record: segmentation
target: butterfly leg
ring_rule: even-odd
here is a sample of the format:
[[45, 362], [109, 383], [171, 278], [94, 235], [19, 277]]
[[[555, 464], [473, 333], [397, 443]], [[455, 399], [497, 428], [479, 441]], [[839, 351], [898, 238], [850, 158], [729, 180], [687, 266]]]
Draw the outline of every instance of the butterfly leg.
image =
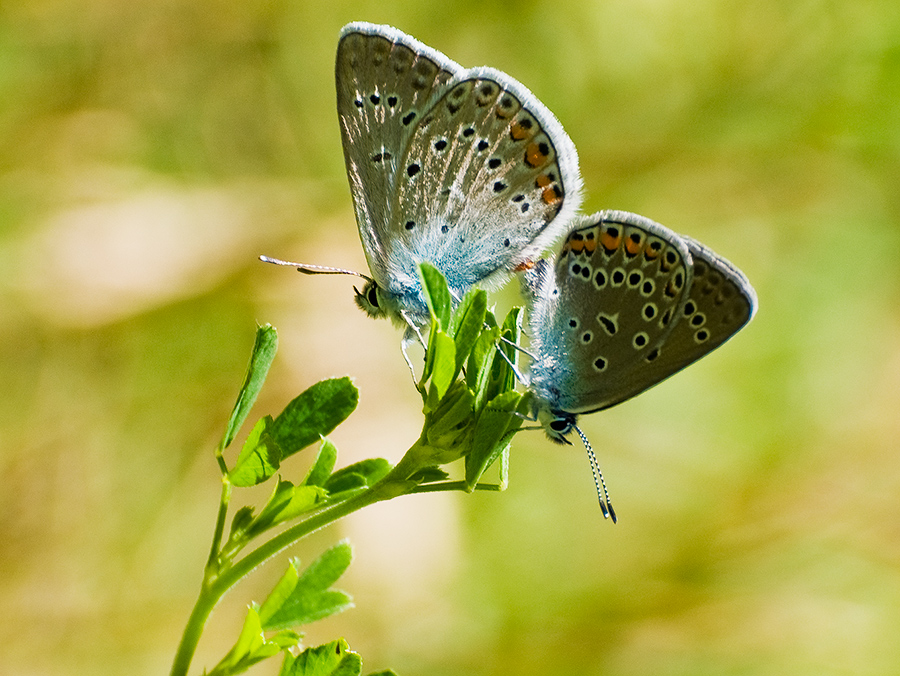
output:
[[401, 340], [401, 350], [405, 361], [410, 371], [414, 384], [418, 382], [414, 366], [408, 353], [408, 349], [411, 344], [417, 340], [422, 341], [421, 335], [416, 335], [417, 333], [412, 325], [407, 327]]
[[[496, 348], [498, 353], [508, 364], [517, 380], [525, 386], [528, 384], [524, 375], [520, 372], [515, 364], [510, 357], [506, 354], [502, 348], [498, 345]], [[514, 347], [518, 347], [513, 343], [501, 337], [502, 341]]]

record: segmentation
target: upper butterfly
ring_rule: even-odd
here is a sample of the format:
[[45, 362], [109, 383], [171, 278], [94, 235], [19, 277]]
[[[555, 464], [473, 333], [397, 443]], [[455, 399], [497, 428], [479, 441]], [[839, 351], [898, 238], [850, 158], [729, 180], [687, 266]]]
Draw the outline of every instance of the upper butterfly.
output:
[[643, 392], [714, 350], [740, 330], [756, 313], [757, 297], [747, 278], [734, 266], [704, 246], [639, 215], [615, 210], [578, 218], [553, 265], [542, 260], [526, 274], [526, 287], [529, 297], [533, 360], [529, 371], [534, 413], [551, 439], [565, 443], [565, 437], [575, 426], [577, 415], [606, 409]]
[[[390, 26], [351, 22], [341, 30], [336, 59], [337, 106], [347, 171], [360, 235], [372, 276], [357, 294], [357, 304], [372, 317], [388, 316], [414, 328], [424, 325], [429, 317], [418, 265], [427, 260], [443, 273], [456, 300], [473, 285], [528, 264], [561, 233], [580, 205], [580, 180], [576, 150], [557, 119], [529, 90], [505, 73], [486, 67], [465, 69], [439, 52]], [[293, 264], [306, 273], [350, 271]]]

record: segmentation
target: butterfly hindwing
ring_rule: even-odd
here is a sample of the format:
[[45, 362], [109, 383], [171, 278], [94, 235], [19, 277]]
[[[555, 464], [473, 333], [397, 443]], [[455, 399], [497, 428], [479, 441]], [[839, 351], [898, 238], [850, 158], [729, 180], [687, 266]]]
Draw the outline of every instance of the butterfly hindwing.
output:
[[555, 275], [543, 264], [530, 273], [531, 319], [533, 342], [532, 387], [540, 408], [571, 414], [599, 411], [636, 396], [711, 352], [737, 333], [755, 315], [756, 295], [747, 278], [736, 267], [701, 244], [642, 217], [624, 212], [602, 212], [578, 221], [568, 237], [555, 264]]
[[672, 231], [638, 215], [615, 211], [599, 213], [579, 220], [565, 242], [555, 264], [555, 274], [545, 280], [532, 299], [532, 333], [536, 358], [532, 366], [532, 386], [540, 399], [546, 400], [551, 408], [574, 413], [594, 411], [614, 405], [651, 386], [641, 378], [641, 367], [657, 358], [660, 348], [674, 330], [677, 318], [682, 313], [691, 280], [690, 256], [686, 243]]
[[659, 382], [713, 351], [736, 334], [755, 314], [757, 301], [755, 292], [744, 274], [729, 262], [698, 242], [683, 236], [691, 254], [693, 277], [686, 302], [671, 334], [660, 348], [657, 358], [642, 369], [644, 380]]

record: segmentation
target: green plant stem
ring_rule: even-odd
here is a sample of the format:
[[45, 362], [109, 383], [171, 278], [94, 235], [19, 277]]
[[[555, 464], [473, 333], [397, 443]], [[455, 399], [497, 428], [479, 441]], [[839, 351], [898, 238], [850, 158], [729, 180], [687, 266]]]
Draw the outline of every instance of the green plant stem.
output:
[[226, 517], [232, 489], [233, 485], [224, 474], [222, 478], [223, 484], [222, 491], [213, 539], [209, 556], [206, 566], [205, 578], [208, 578], [217, 573], [219, 565], [218, 558], [220, 551], [221, 543], [224, 532]]
[[413, 492], [417, 486], [416, 482], [408, 481], [411, 475], [428, 465], [432, 450], [419, 439], [407, 452], [398, 464], [378, 483], [342, 502], [336, 504], [312, 515], [266, 542], [229, 567], [219, 571], [216, 563], [221, 535], [220, 525], [224, 529], [224, 515], [230, 493], [230, 483], [226, 481], [223, 491], [213, 548], [199, 596], [189, 618], [175, 656], [170, 674], [174, 676], [187, 676], [189, 667], [207, 620], [213, 609], [231, 587], [267, 560], [304, 537], [366, 506]]

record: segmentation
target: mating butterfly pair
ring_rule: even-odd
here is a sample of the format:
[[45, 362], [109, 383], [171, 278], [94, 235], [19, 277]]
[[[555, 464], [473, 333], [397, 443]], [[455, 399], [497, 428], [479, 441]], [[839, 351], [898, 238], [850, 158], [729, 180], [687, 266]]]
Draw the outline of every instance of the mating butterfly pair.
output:
[[[389, 317], [407, 325], [406, 341], [429, 319], [418, 264], [427, 260], [442, 272], [454, 297], [461, 298], [470, 287], [524, 267], [533, 358], [528, 378], [536, 416], [551, 439], [562, 442], [575, 425], [576, 415], [608, 408], [646, 390], [718, 347], [749, 321], [756, 310], [756, 296], [745, 275], [701, 244], [638, 215], [613, 211], [578, 217], [581, 185], [576, 149], [553, 114], [524, 86], [501, 71], [486, 67], [465, 69], [437, 51], [392, 27], [352, 22], [341, 31], [336, 60], [337, 105], [346, 165], [360, 234], [372, 277], [332, 268], [291, 263], [307, 273], [354, 273], [367, 280], [356, 301], [369, 315]], [[543, 250], [565, 232], [569, 234], [554, 261], [536, 260]]]

